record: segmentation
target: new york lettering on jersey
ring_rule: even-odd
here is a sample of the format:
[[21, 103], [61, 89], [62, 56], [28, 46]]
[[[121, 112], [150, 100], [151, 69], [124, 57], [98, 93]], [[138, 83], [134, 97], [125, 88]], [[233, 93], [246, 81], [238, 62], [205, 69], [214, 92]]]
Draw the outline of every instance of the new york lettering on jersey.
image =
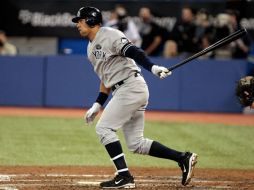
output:
[[95, 50], [92, 51], [92, 53], [95, 57], [95, 59], [99, 59], [106, 60], [106, 52], [102, 51], [102, 46], [100, 44], [96, 44], [98, 45], [95, 45]]

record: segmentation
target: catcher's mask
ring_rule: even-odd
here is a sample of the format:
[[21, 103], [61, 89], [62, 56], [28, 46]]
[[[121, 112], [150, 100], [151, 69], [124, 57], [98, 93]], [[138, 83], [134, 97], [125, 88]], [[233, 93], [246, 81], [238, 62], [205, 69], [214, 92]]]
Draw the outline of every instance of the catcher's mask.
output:
[[250, 106], [254, 101], [254, 77], [250, 76], [248, 76], [241, 78], [238, 82], [236, 88], [236, 96], [238, 97], [240, 104], [242, 104], [244, 106]]

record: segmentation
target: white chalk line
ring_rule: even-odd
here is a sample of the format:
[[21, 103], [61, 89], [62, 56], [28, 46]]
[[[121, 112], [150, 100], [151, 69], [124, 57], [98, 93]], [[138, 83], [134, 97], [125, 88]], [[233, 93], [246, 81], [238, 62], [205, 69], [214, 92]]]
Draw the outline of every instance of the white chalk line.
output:
[[[41, 183], [33, 184], [27, 184], [23, 183], [25, 184], [7, 184], [7, 186], [5, 185], [0, 185], [0, 190], [18, 190], [18, 188], [26, 187], [61, 187], [65, 186], [66, 187], [76, 185], [74, 184], [39, 184]], [[191, 189], [204, 189], [202, 190], [209, 189], [232, 189], [233, 187], [217, 185], [219, 186], [210, 186], [194, 185], [196, 186], [192, 186]], [[79, 186], [88, 187], [86, 188], [93, 187], [98, 187], [100, 182], [88, 182], [79, 184]], [[151, 187], [151, 184], [138, 184], [137, 187]], [[168, 183], [168, 184], [164, 184], [164, 186], [166, 185], [171, 189], [172, 188], [176, 188], [175, 184], [172, 184]], [[159, 187], [163, 186], [162, 184], [152, 184], [153, 188], [157, 187], [155, 186]], [[179, 186], [180, 188], [180, 185]]]
[[[0, 190], [18, 190], [17, 187], [22, 187], [27, 186], [25, 187], [34, 186], [71, 186], [75, 185], [80, 186], [99, 186], [99, 183], [104, 180], [102, 179], [97, 179], [100, 178], [108, 178], [113, 176], [111, 175], [102, 175], [80, 174], [61, 174], [54, 173], [50, 174], [34, 174], [36, 175], [30, 174], [0, 174]], [[158, 176], [152, 177], [155, 179], [143, 179], [147, 176], [136, 176], [135, 179], [136, 182], [139, 183], [139, 186], [149, 186], [153, 183], [153, 186], [160, 186], [162, 182], [164, 184], [168, 184], [172, 183], [173, 186], [175, 183], [179, 183], [180, 177], [178, 176], [169, 176], [171, 177], [163, 176]], [[209, 180], [197, 179], [193, 178], [192, 181], [193, 182], [209, 184], [210, 183], [218, 183], [218, 185], [214, 185], [209, 188], [218, 189], [223, 188], [225, 189], [229, 189], [233, 187], [221, 185], [224, 184], [239, 183], [236, 181], [227, 181]], [[56, 179], [18, 179], [20, 178], [24, 178], [25, 177], [59, 177], [82, 178], [98, 178], [91, 181], [92, 180], [83, 180], [81, 181], [77, 179], [73, 180], [72, 178], [72, 183], [67, 182], [65, 179], [61, 179], [61, 181], [65, 180], [66, 181], [65, 183], [58, 184], [54, 184], [56, 183]], [[53, 182], [49, 184], [42, 183], [39, 182]], [[2, 185], [1, 182], [6, 182]], [[11, 183], [5, 183], [7, 182], [13, 182]], [[12, 183], [14, 182], [19, 182], [17, 183]], [[195, 185], [195, 187], [199, 187], [198, 186]], [[200, 186], [200, 187], [204, 187], [205, 188], [204, 186]], [[143, 178], [141, 179], [138, 178]], [[30, 182], [28, 183], [25, 182]]]
[[7, 177], [15, 178], [16, 177], [28, 177], [32, 176], [45, 177], [88, 177], [86, 178], [91, 177], [97, 177], [95, 176], [102, 177], [108, 177], [111, 175], [99, 175], [83, 174], [62, 174], [53, 173], [49, 174], [0, 174], [0, 182], [2, 178], [3, 179]]
[[10, 176], [8, 175], [0, 175], [0, 182], [3, 181], [10, 181]]
[[0, 190], [19, 190], [17, 188], [13, 187], [3, 187], [1, 188], [0, 186]]
[[[20, 180], [16, 178], [31, 177], [58, 177], [83, 178], [112, 178], [112, 175], [102, 175], [98, 174], [94, 175], [90, 174], [62, 174], [52, 173], [50, 174], [0, 174], [0, 182], [3, 181], [11, 181], [11, 179], [15, 179], [15, 181], [20, 181], [24, 180], [25, 181], [29, 181], [29, 179], [22, 179]], [[135, 181], [144, 182], [157, 182], [158, 180], [161, 181], [169, 181], [176, 182], [180, 180], [181, 178], [182, 177], [176, 176], [155, 176], [151, 177], [154, 179], [145, 179], [143, 178], [148, 178], [145, 176], [135, 176]], [[228, 183], [235, 183], [238, 181], [230, 181], [208, 180], [198, 179], [194, 177], [192, 180], [193, 181], [201, 183], [209, 183], [213, 182]], [[45, 181], [45, 179], [42, 180]], [[141, 178], [143, 179], [139, 179], [140, 178]], [[30, 179], [33, 180], [35, 179]]]

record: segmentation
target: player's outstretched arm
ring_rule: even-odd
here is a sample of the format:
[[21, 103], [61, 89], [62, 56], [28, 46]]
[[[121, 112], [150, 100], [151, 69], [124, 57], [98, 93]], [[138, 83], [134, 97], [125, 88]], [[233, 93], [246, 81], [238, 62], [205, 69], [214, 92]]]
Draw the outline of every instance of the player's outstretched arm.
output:
[[100, 91], [98, 96], [95, 102], [91, 108], [86, 112], [85, 116], [85, 120], [87, 124], [88, 124], [92, 123], [95, 118], [98, 114], [101, 108], [104, 104], [106, 101], [108, 97], [110, 92], [110, 88], [106, 88], [104, 84], [101, 81], [100, 86]]
[[148, 58], [143, 50], [137, 47], [130, 43], [128, 43], [123, 47], [121, 51], [123, 55], [132, 59], [137, 63], [147, 70], [151, 72], [155, 75], [163, 79], [172, 74], [173, 73], [166, 68], [165, 67], [156, 65], [149, 60], [151, 59]]

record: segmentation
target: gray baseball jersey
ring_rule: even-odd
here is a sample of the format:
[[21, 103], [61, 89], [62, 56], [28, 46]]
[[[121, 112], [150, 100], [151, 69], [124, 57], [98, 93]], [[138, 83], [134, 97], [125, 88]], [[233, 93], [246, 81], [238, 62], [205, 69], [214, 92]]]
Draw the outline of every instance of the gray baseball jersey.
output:
[[119, 140], [115, 131], [121, 128], [123, 131], [127, 145], [130, 151], [142, 154], [148, 154], [152, 143], [152, 140], [143, 137], [144, 125], [144, 113], [148, 100], [149, 94], [146, 82], [141, 75], [135, 75], [140, 69], [133, 60], [122, 55], [126, 51], [130, 45], [128, 40], [123, 33], [115, 29], [107, 27], [101, 27], [92, 42], [89, 43], [87, 51], [89, 59], [94, 67], [94, 70], [107, 88], [111, 87], [120, 81], [124, 80], [125, 82], [113, 92], [113, 96], [105, 108], [96, 126], [96, 131], [102, 144], [105, 145]]
[[93, 41], [89, 42], [87, 50], [88, 57], [90, 61], [94, 67], [94, 70], [107, 88], [111, 87], [118, 82], [129, 77], [132, 73], [136, 71], [140, 71], [140, 68], [136, 65], [135, 61], [129, 58], [122, 56], [121, 51], [122, 49], [129, 41], [121, 31], [108, 27], [101, 27], [97, 33]]

